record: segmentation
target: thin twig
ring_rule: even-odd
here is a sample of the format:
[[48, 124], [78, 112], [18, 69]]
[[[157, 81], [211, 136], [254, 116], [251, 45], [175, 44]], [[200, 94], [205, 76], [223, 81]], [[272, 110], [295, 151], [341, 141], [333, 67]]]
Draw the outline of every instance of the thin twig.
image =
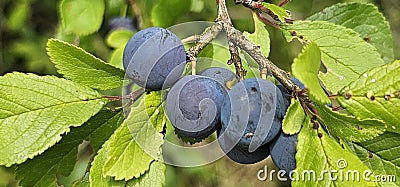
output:
[[259, 65], [260, 71], [262, 75], [267, 75], [269, 71], [269, 67], [271, 66], [272, 62], [271, 62], [266, 58], [263, 55], [259, 47], [260, 46], [255, 45], [249, 40], [239, 31], [235, 29], [235, 28], [228, 25], [226, 25], [225, 28], [230, 41], [231, 41], [237, 46], [247, 52]]
[[218, 12], [218, 14], [217, 21], [222, 22], [225, 24], [227, 24], [231, 26], [232, 26], [232, 22], [228, 13], [228, 12], [225, 0], [217, 0]]
[[129, 0], [129, 2], [131, 6], [132, 11], [135, 16], [137, 22], [137, 26], [140, 31], [143, 28], [144, 24], [143, 22], [141, 9], [138, 6], [136, 0]]
[[110, 101], [119, 101], [124, 99], [128, 99], [132, 102], [135, 102], [139, 97], [145, 93], [145, 90], [142, 88], [139, 89], [127, 95], [121, 96], [103, 96], [103, 98], [105, 98], [109, 100]]
[[196, 58], [197, 56], [205, 46], [209, 43], [221, 32], [223, 28], [221, 23], [220, 22], [216, 22], [216, 23], [209, 27], [200, 35], [200, 39], [198, 40], [197, 44], [189, 49], [188, 55], [191, 60], [194, 60], [191, 58]]
[[222, 31], [223, 28], [221, 22], [216, 22], [216, 23], [206, 29], [201, 35], [197, 35], [193, 36], [197, 41], [196, 45], [190, 48], [186, 54], [188, 58], [192, 63], [192, 74], [196, 74], [196, 69], [197, 57], [200, 52], [215, 38], [216, 38], [218, 34]]
[[239, 80], [243, 80], [247, 72], [243, 67], [240, 56], [239, 55], [238, 49], [234, 44], [232, 41], [228, 41], [230, 54], [231, 54], [231, 58], [232, 59], [228, 60], [228, 65], [232, 64], [233, 63], [235, 67], [237, 76], [241, 79]]
[[278, 2], [278, 6], [280, 6], [280, 7], [288, 3], [290, 1], [288, 0], [282, 0], [279, 4]]
[[182, 43], [192, 43], [197, 42], [201, 39], [200, 37], [202, 36], [198, 35], [195, 34], [195, 35], [190, 36], [181, 40]]
[[[237, 76], [241, 79], [242, 81], [247, 72], [243, 67], [241, 59], [237, 48], [233, 42], [230, 39], [229, 33], [227, 33], [227, 37], [228, 41], [229, 49], [231, 55], [231, 59], [229, 60], [228, 61], [228, 65], [233, 64], [234, 64]], [[229, 16], [227, 8], [225, 4], [225, 0], [217, 0], [218, 8], [218, 14], [217, 21], [220, 22], [224, 23], [224, 25], [229, 25], [230, 27], [234, 27], [233, 26], [232, 22]]]

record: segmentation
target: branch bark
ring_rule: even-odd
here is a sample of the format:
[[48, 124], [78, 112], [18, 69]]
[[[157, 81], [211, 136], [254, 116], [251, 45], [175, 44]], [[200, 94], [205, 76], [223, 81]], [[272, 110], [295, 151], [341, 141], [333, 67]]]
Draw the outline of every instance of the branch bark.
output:
[[236, 71], [237, 76], [241, 79], [239, 80], [243, 80], [247, 72], [243, 67], [240, 56], [239, 55], [238, 49], [235, 44], [231, 41], [228, 41], [229, 49], [231, 55], [231, 59], [229, 60], [228, 61], [228, 65], [233, 64], [234, 64]]
[[189, 49], [187, 55], [190, 61], [196, 61], [196, 58], [197, 56], [201, 51], [205, 47], [206, 47], [208, 43], [209, 43], [221, 32], [223, 28], [221, 23], [219, 22], [217, 22], [211, 26], [204, 31], [201, 35], [197, 37], [198, 42], [197, 43], [197, 44]]
[[218, 10], [218, 19], [222, 24], [224, 30], [225, 30], [228, 37], [228, 42], [230, 42], [230, 48], [233, 47], [235, 48], [238, 47], [245, 51], [258, 63], [262, 77], [266, 78], [266, 75], [271, 73], [283, 86], [291, 92], [293, 96], [298, 98], [307, 114], [312, 115], [310, 116], [318, 115], [318, 112], [312, 102], [309, 98], [307, 91], [299, 88], [299, 86], [292, 82], [287, 72], [283, 70], [278, 67], [264, 56], [261, 51], [259, 46], [256, 45], [251, 41], [243, 35], [243, 33], [236, 29], [232, 24], [231, 20], [227, 11], [225, 0], [217, 0]]
[[225, 0], [217, 0], [218, 8], [218, 19], [223, 23], [223, 27], [227, 34], [228, 40], [234, 44], [248, 53], [259, 65], [261, 74], [266, 76], [270, 71], [274, 77], [283, 85], [288, 89], [292, 91], [300, 88], [291, 81], [287, 73], [279, 68], [264, 56], [261, 51], [260, 48], [243, 35], [243, 33], [233, 27], [231, 20], [227, 11], [226, 4]]

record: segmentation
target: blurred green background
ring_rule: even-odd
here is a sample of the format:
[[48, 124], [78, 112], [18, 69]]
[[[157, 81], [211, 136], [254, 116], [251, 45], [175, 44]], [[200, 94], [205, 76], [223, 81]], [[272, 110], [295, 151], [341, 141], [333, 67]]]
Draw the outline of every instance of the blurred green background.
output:
[[[123, 16], [134, 17], [134, 27], [139, 29], [153, 25], [146, 12], [142, 12], [142, 19], [135, 18], [135, 8], [130, 6], [127, 0], [106, 0], [106, 11], [101, 29], [96, 33], [79, 37], [63, 32], [58, 11], [59, 1], [51, 0], [0, 0], [0, 75], [14, 71], [35, 73], [41, 75], [53, 75], [60, 76], [46, 54], [46, 43], [48, 38], [58, 38], [73, 43], [78, 42], [81, 47], [107, 62], [111, 61], [115, 49], [107, 45], [106, 38], [110, 31], [109, 22], [112, 18]], [[288, 186], [288, 183], [282, 183], [266, 181], [259, 181], [256, 173], [267, 165], [269, 170], [274, 168], [270, 159], [251, 165], [241, 165], [224, 158], [216, 162], [203, 167], [187, 168], [168, 167], [167, 174], [166, 186]], [[284, 7], [290, 10], [294, 19], [303, 19], [333, 4], [345, 2], [362, 2], [375, 4], [388, 20], [392, 31], [395, 44], [395, 58], [400, 59], [400, 0], [293, 0]], [[183, 4], [188, 6], [182, 14], [171, 22], [164, 23], [166, 27], [189, 21], [213, 21], [216, 17], [216, 8], [214, 0], [181, 0]], [[286, 43], [280, 31], [270, 26], [269, 30], [271, 37], [271, 53], [269, 58], [280, 67], [286, 70], [290, 70], [290, 64], [300, 50], [299, 43]], [[236, 27], [241, 30], [254, 31], [251, 11], [245, 7], [234, 5], [233, 0], [227, 0], [230, 15]], [[74, 178], [82, 177], [85, 167], [91, 155], [91, 151], [82, 153], [81, 159], [74, 172], [69, 178], [61, 180], [68, 186]], [[13, 175], [12, 168], [0, 168], [0, 186], [14, 186], [18, 184]], [[277, 4], [279, 0], [268, 1]]]

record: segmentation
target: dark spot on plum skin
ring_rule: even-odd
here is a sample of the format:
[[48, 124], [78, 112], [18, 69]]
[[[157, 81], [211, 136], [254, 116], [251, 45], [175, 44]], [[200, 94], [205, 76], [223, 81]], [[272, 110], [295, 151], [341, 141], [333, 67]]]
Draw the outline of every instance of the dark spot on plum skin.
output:
[[251, 89], [253, 92], [257, 92], [258, 91], [256, 87], [251, 87]]
[[265, 107], [265, 111], [268, 112], [270, 112], [272, 108], [269, 103], [266, 103]]

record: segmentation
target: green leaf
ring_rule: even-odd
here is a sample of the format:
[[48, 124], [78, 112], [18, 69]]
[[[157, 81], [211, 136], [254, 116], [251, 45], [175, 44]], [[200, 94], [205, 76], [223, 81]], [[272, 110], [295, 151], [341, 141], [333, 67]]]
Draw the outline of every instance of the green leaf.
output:
[[294, 76], [302, 82], [309, 91], [310, 96], [316, 100], [322, 103], [331, 103], [328, 97], [325, 93], [320, 84], [317, 76], [320, 68], [321, 55], [321, 51], [315, 43], [308, 44], [294, 61], [292, 65], [292, 72]]
[[206, 8], [205, 6], [205, 2], [202, 0], [198, 1], [194, 0], [192, 0], [190, 11], [193, 12], [197, 13], [201, 13]]
[[151, 12], [151, 19], [155, 27], [156, 26], [163, 27], [165, 28], [171, 26], [175, 23], [177, 19], [181, 17], [190, 10], [191, 2], [192, 1], [187, 0], [181, 1], [183, 0], [161, 0], [154, 6]]
[[16, 173], [21, 185], [26, 186], [56, 186], [57, 182], [56, 180], [58, 175], [68, 176], [73, 169], [77, 159], [78, 147], [84, 139], [90, 141], [94, 150], [97, 151], [106, 140], [110, 137], [113, 132], [122, 122], [124, 118], [122, 111], [112, 112], [108, 110], [103, 110], [91, 118], [82, 126], [71, 128], [71, 132], [63, 136], [62, 140], [42, 154], [17, 166]]
[[373, 172], [375, 176], [379, 176], [382, 180], [385, 176], [387, 180], [379, 183], [383, 186], [400, 186], [400, 180], [398, 179], [400, 175], [400, 162], [398, 158], [398, 154], [400, 151], [400, 135], [396, 133], [387, 132], [371, 140], [357, 144], [353, 144], [355, 151], [357, 155]]
[[165, 183], [165, 180], [166, 166], [164, 163], [157, 161], [153, 161], [150, 166], [150, 168], [148, 172], [147, 172], [139, 178], [128, 181], [126, 186], [131, 187], [163, 187]]
[[210, 43], [206, 45], [200, 52], [198, 56], [199, 57], [207, 57], [212, 58], [214, 54], [214, 52], [213, 45]]
[[163, 135], [158, 132], [162, 131], [166, 121], [162, 106], [161, 91], [159, 92], [152, 92], [144, 97], [136, 107], [132, 108], [132, 112], [128, 117], [125, 122], [115, 133], [110, 139], [107, 147], [108, 153], [107, 160], [103, 169], [103, 175], [112, 176], [117, 180], [123, 179], [128, 180], [133, 178], [137, 178], [148, 170], [151, 162], [161, 156], [161, 146], [163, 143]]
[[285, 35], [290, 41], [295, 37], [302, 41], [306, 42], [310, 41], [316, 43], [319, 47], [322, 53], [321, 54], [322, 62], [327, 69], [326, 73], [320, 73], [319, 76], [328, 90], [335, 94], [346, 85], [355, 80], [364, 72], [384, 64], [380, 54], [377, 52], [376, 48], [366, 42], [354, 31], [350, 29], [324, 21], [295, 21], [294, 24], [286, 25], [281, 27], [286, 30]]
[[[96, 156], [95, 156], [90, 169], [89, 182], [90, 180], [90, 186], [95, 187], [119, 186], [123, 186], [125, 185], [125, 181], [117, 181], [113, 179], [115, 178], [108, 176], [103, 176], [103, 167], [106, 163], [108, 155], [108, 153], [107, 149], [108, 145], [107, 145], [109, 141], [107, 141], [99, 151], [98, 151]], [[133, 165], [134, 162], [130, 162], [129, 166], [130, 165]]]
[[120, 48], [118, 48], [114, 50], [113, 51], [109, 58], [110, 58], [109, 60], [109, 64], [113, 66], [122, 70], [124, 69], [123, 64], [123, 54], [124, 48], [122, 47]]
[[259, 46], [261, 51], [266, 58], [269, 56], [270, 50], [270, 39], [269, 34], [266, 28], [264, 23], [259, 20], [255, 14], [253, 14], [253, 18], [255, 23], [255, 29], [254, 33], [251, 34], [245, 31], [244, 34], [247, 37], [255, 44]]
[[287, 110], [286, 114], [282, 122], [282, 129], [284, 133], [292, 135], [298, 133], [300, 130], [304, 120], [306, 119], [306, 115], [298, 99], [292, 99], [292, 101], [290, 105]]
[[136, 0], [137, 5], [139, 8], [141, 16], [142, 21], [143, 21], [142, 25], [139, 25], [139, 28], [145, 28], [153, 26], [152, 21], [152, 8], [162, 0], [150, 0], [152, 1], [146, 0]]
[[124, 71], [118, 68], [112, 66], [106, 63], [100, 59], [95, 57], [89, 53], [80, 48], [68, 43], [58, 40], [54, 39], [50, 39], [47, 44], [48, 53], [52, 62], [55, 63], [59, 73], [64, 75], [64, 77], [78, 83], [97, 89], [106, 90], [123, 86], [124, 76]]
[[14, 11], [10, 11], [8, 17], [7, 21], [5, 21], [8, 27], [8, 29], [15, 31], [19, 31], [18, 30], [23, 28], [26, 25], [27, 19], [31, 13], [30, 4], [32, 2], [25, 0], [21, 0], [17, 1], [13, 1], [11, 9]]
[[285, 18], [290, 18], [290, 14], [283, 8], [274, 4], [266, 3], [267, 2], [262, 2], [262, 5], [272, 11], [273, 14], [277, 16], [279, 20], [283, 23], [285, 22]]
[[351, 113], [356, 116], [363, 119], [368, 118], [373, 118], [380, 119], [386, 123], [388, 132], [389, 131], [400, 133], [400, 79], [400, 60], [398, 60], [393, 62], [366, 72], [355, 81], [341, 91], [338, 98], [339, 104]]
[[144, 174], [139, 178], [135, 178], [128, 181], [117, 181], [113, 178], [108, 176], [102, 176], [102, 169], [107, 159], [107, 151], [105, 146], [97, 153], [99, 154], [95, 157], [90, 170], [89, 181], [90, 179], [90, 185], [94, 187], [103, 186], [130, 186], [151, 187], [162, 186], [165, 182], [165, 172], [166, 168], [165, 164], [157, 161], [153, 161], [150, 165], [150, 169]]
[[50, 76], [38, 76], [33, 74], [13, 73], [0, 77], [0, 116], [0, 165], [4, 165], [9, 166], [16, 163], [20, 163], [41, 153], [60, 140], [63, 133], [68, 132], [70, 126], [76, 127], [81, 125], [100, 110], [108, 101], [102, 97], [99, 93], [87, 87], [82, 86], [66, 80]]
[[[243, 60], [244, 60], [249, 67], [253, 69], [259, 69], [259, 65], [258, 64], [248, 53], [243, 50], [240, 50], [240, 55], [242, 59]], [[258, 73], [256, 74], [259, 74], [259, 70]]]
[[225, 63], [230, 59], [230, 53], [228, 48], [219, 44], [216, 43], [212, 44], [211, 43], [207, 45], [206, 50], [208, 50], [201, 54], [205, 56], [202, 57], [208, 57], [206, 58], [198, 59], [202, 61], [196, 64], [196, 68], [198, 71], [202, 71], [204, 69], [211, 67], [224, 67], [233, 71], [235, 71], [234, 65], [230, 66]]
[[158, 157], [160, 154], [160, 148], [163, 143], [163, 135], [159, 132], [162, 132], [166, 123], [166, 117], [164, 112], [163, 103], [163, 98], [162, 91], [155, 92], [151, 92], [143, 97], [138, 106], [132, 109], [132, 114], [130, 114], [126, 120], [126, 122], [134, 141], [149, 155], [154, 158]]
[[103, 167], [103, 176], [111, 176], [118, 180], [129, 180], [133, 178], [138, 178], [148, 170], [150, 164], [154, 159], [143, 150], [134, 140], [132, 136], [126, 123], [123, 123], [115, 132], [111, 137], [109, 142], [106, 148], [108, 150], [106, 162]]
[[[156, 130], [158, 132], [162, 132], [166, 123], [166, 117], [164, 111], [163, 102], [165, 99], [165, 95], [166, 94], [161, 91], [153, 91], [146, 95], [145, 96], [145, 109], [150, 120], [150, 124], [152, 124]], [[134, 120], [136, 121], [128, 121], [131, 122], [141, 122], [137, 119]], [[142, 108], [138, 108], [135, 110], [139, 110]], [[131, 123], [128, 125], [132, 125]]]
[[[34, 73], [36, 72], [44, 75], [48, 74], [52, 75], [56, 73], [56, 69], [46, 54], [46, 49], [42, 46], [45, 46], [47, 42], [47, 36], [41, 35], [40, 37], [36, 36], [32, 36], [32, 38], [26, 38], [14, 41], [6, 46], [11, 51], [6, 52], [8, 57], [14, 58], [18, 58], [22, 57], [24, 62], [24, 71]], [[14, 66], [16, 61], [12, 62], [12, 61], [6, 62], [9, 60], [4, 60], [5, 64], [9, 64], [10, 66]], [[3, 73], [6, 71], [6, 66], [2, 66]]]
[[329, 131], [333, 133], [336, 136], [346, 140], [355, 142], [359, 142], [371, 139], [381, 134], [386, 130], [386, 126], [382, 121], [374, 119], [368, 119], [360, 120], [355, 117], [333, 111], [329, 108], [324, 105], [316, 104], [316, 107], [324, 124], [328, 127]]
[[389, 24], [385, 19], [385, 17], [379, 11], [377, 7], [372, 4], [352, 3], [344, 3], [342, 4], [337, 4], [333, 6], [326, 8], [310, 17], [306, 20], [317, 20], [326, 21], [347, 27], [359, 33], [361, 37], [376, 48], [383, 58], [386, 63], [394, 61], [394, 43], [392, 35]]
[[60, 3], [60, 13], [62, 21], [63, 29], [64, 27], [65, 32], [72, 33], [81, 36], [87, 35], [95, 32], [99, 30], [103, 21], [103, 16], [105, 8], [105, 4], [104, 0], [62, 0]]
[[72, 187], [89, 187], [90, 185], [89, 181], [81, 180], [79, 181], [77, 181], [72, 184]]
[[[84, 127], [88, 129], [87, 131], [92, 132], [84, 139], [90, 141], [91, 145], [95, 152], [97, 152], [105, 142], [123, 122], [124, 121], [124, 117], [123, 112], [119, 110], [115, 111], [104, 110], [97, 115], [93, 117], [88, 121], [84, 124], [88, 127]], [[81, 133], [83, 133], [82, 130]]]
[[[230, 53], [228, 48], [219, 44], [208, 44], [206, 48], [207, 52], [203, 53], [204, 57], [208, 57], [206, 58], [198, 58], [198, 63], [197, 61], [196, 68], [197, 72], [200, 72], [205, 69], [211, 67], [219, 67], [228, 69], [232, 71], [233, 72], [235, 72], [235, 67], [233, 64], [229, 65], [228, 66], [226, 62], [230, 59]], [[255, 68], [250, 67], [244, 55], [248, 55], [243, 51], [240, 52], [243, 68], [248, 71], [247, 72], [245, 78], [259, 77], [260, 73], [259, 74], [258, 66]]]
[[121, 29], [117, 29], [108, 34], [106, 38], [106, 44], [111, 47], [116, 48], [124, 48], [126, 44], [129, 40], [134, 34], [136, 32], [130, 31], [132, 30]]
[[[298, 140], [296, 157], [297, 171], [294, 175], [295, 179], [291, 182], [293, 187], [334, 186], [376, 186], [373, 182], [365, 180], [362, 173], [368, 169], [361, 161], [358, 157], [345, 147], [344, 148], [320, 128], [316, 131], [310, 123], [310, 119], [307, 118], [298, 136]], [[359, 173], [359, 181], [353, 180], [352, 176], [357, 176], [353, 173]], [[367, 179], [370, 180], [372, 176], [367, 176]], [[346, 176], [349, 176], [348, 180], [346, 180]]]

